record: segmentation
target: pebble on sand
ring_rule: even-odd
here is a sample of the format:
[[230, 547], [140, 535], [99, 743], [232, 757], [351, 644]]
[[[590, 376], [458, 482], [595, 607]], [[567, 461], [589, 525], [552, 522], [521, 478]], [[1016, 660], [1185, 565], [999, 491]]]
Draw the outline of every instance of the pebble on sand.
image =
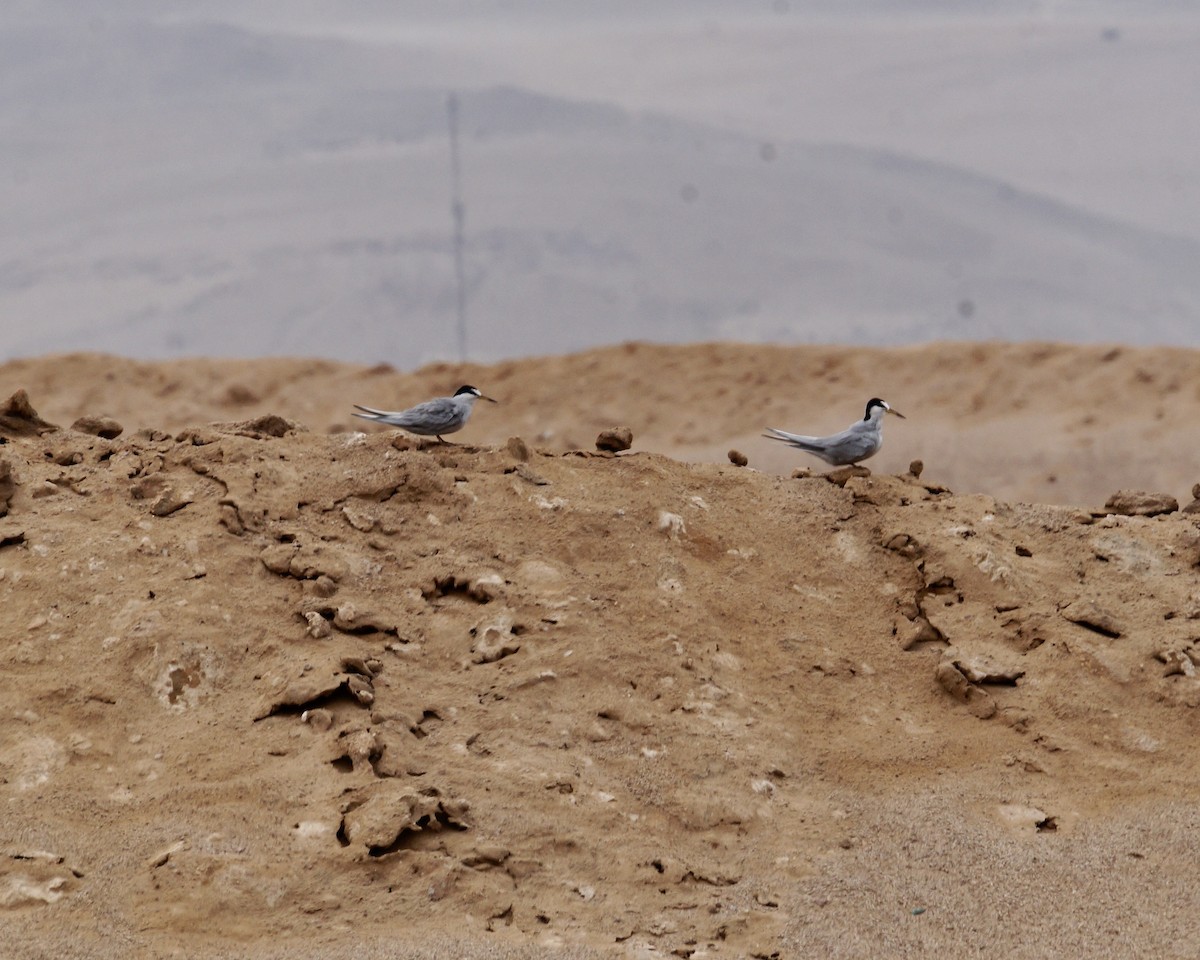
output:
[[848, 480], [855, 477], [871, 477], [871, 470], [859, 464], [852, 464], [837, 467], [824, 474], [826, 480], [840, 487], [844, 487]]
[[510, 456], [520, 462], [527, 462], [530, 458], [530, 451], [527, 444], [520, 436], [509, 437], [505, 447]]
[[633, 441], [632, 429], [624, 425], [603, 431], [597, 437], [595, 445], [598, 450], [615, 453], [630, 449]]
[[1124, 627], [1116, 617], [1096, 604], [1094, 601], [1079, 599], [1070, 602], [1060, 608], [1060, 614], [1069, 621], [1111, 638], [1119, 638], [1124, 631]]
[[179, 492], [172, 487], [167, 487], [151, 506], [151, 512], [154, 516], [163, 517], [168, 516], [180, 510], [195, 501], [191, 491]]
[[727, 455], [730, 462], [735, 465], [741, 467], [747, 466], [749, 461], [746, 455], [735, 449], [731, 449]]
[[1179, 509], [1177, 500], [1169, 494], [1121, 490], [1109, 497], [1105, 504], [1105, 511], [1128, 516], [1153, 516], [1175, 512]]
[[71, 430], [78, 432], [100, 437], [106, 439], [116, 439], [123, 431], [123, 426], [113, 418], [104, 416], [84, 416], [76, 420], [72, 425]]
[[964, 703], [972, 714], [981, 719], [988, 719], [996, 713], [997, 709], [994, 699], [978, 685], [970, 682], [951, 657], [944, 654], [942, 659], [935, 668], [935, 679], [944, 690], [956, 699]]

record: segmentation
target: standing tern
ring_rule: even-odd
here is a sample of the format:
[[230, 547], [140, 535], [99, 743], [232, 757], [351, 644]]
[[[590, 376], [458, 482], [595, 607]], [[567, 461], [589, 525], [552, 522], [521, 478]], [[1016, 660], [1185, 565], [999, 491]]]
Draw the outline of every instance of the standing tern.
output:
[[905, 420], [904, 415], [893, 409], [883, 399], [873, 398], [867, 402], [864, 418], [856, 422], [842, 432], [826, 437], [796, 435], [772, 428], [767, 428], [767, 438], [779, 440], [815, 456], [834, 466], [856, 464], [876, 454], [882, 447], [882, 423], [886, 414], [891, 413]]
[[494, 399], [483, 395], [475, 386], [463, 385], [451, 397], [440, 397], [429, 400], [403, 411], [385, 411], [354, 404], [360, 412], [352, 415], [378, 423], [392, 425], [419, 436], [436, 436], [440, 442], [445, 443], [442, 435], [456, 432], [465, 426], [477, 400], [482, 399], [497, 403]]

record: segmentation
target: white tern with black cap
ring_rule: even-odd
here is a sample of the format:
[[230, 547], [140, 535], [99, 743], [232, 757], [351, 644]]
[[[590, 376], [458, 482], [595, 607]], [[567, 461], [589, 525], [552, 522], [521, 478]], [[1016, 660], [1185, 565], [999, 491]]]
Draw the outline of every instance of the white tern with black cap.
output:
[[465, 385], [457, 390], [453, 396], [434, 398], [402, 411], [384, 411], [356, 404], [353, 405], [361, 412], [353, 415], [374, 422], [398, 427], [418, 436], [436, 436], [439, 441], [445, 442], [442, 435], [456, 432], [465, 426], [477, 400], [482, 399], [495, 403], [494, 399], [483, 395], [475, 386]]
[[882, 425], [884, 417], [889, 413], [904, 419], [904, 415], [893, 409], [883, 399], [873, 398], [866, 405], [865, 416], [840, 433], [825, 437], [818, 437], [793, 434], [768, 427], [764, 436], [781, 441], [815, 456], [834, 466], [856, 464], [876, 454], [882, 447]]

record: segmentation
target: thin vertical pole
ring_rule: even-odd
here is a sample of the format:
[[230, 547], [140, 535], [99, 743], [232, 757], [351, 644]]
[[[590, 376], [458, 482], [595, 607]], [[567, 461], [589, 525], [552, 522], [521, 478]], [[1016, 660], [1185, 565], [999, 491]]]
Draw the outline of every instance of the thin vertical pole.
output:
[[459, 361], [465, 362], [468, 356], [467, 337], [466, 294], [464, 267], [464, 240], [465, 206], [462, 200], [461, 169], [459, 150], [458, 115], [459, 104], [457, 93], [451, 92], [447, 98], [452, 184], [453, 247], [456, 285], [456, 314]]

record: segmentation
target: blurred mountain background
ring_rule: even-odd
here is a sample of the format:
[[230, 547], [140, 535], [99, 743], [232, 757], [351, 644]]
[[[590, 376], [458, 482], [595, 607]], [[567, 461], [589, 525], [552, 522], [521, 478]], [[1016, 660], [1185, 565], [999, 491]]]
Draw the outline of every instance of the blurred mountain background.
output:
[[1200, 14], [1188, 3], [1007, 3], [865, 2], [483, 2], [178, 2], [61, 0], [5, 4], [0, 26], [0, 359], [83, 349], [138, 357], [303, 355], [408, 366], [459, 356], [447, 98], [457, 96], [464, 229], [463, 270], [469, 359], [480, 361], [570, 351], [623, 340], [894, 344], [947, 339], [1030, 339], [1200, 346], [1200, 129], [1193, 99], [1200, 86]]

